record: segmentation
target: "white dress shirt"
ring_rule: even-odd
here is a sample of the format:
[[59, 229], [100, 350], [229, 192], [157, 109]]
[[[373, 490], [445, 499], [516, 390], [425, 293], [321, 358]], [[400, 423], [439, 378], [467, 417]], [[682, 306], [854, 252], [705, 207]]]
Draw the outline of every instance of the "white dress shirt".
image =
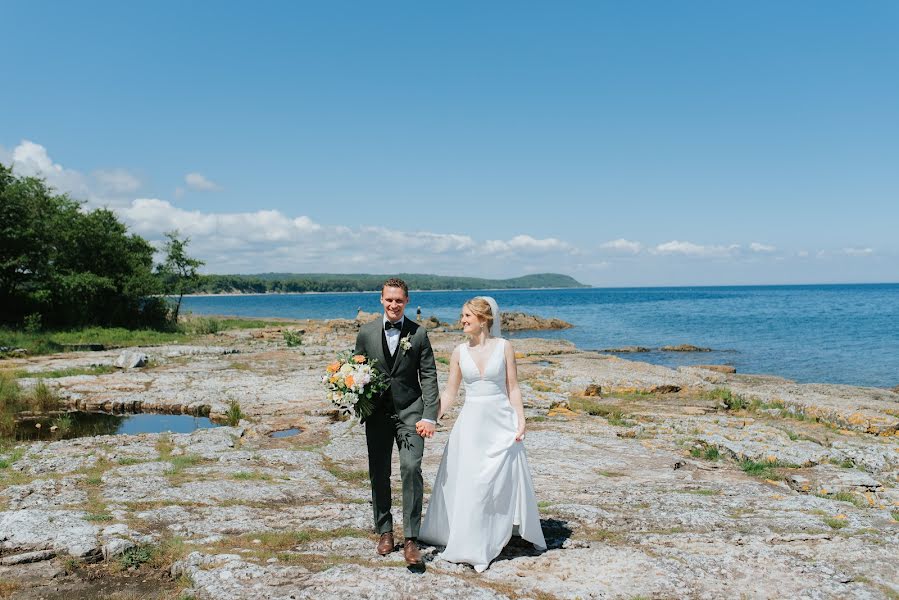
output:
[[[384, 331], [389, 351], [391, 356], [395, 355], [399, 342], [401, 331], [401, 329], [392, 328]], [[386, 314], [382, 320], [382, 329], [388, 321]], [[404, 316], [397, 323], [401, 328], [404, 322]]]

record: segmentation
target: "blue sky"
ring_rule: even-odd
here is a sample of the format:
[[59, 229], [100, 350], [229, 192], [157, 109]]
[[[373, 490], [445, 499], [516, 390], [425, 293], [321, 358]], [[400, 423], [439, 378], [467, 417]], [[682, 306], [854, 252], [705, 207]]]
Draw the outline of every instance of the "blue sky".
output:
[[135, 231], [155, 241], [175, 226], [192, 238], [192, 249], [210, 272], [427, 272], [495, 277], [554, 270], [602, 286], [899, 281], [899, 4], [891, 1], [631, 2], [502, 3], [466, 2], [181, 3], [45, 2], [4, 2], [0, 38], [5, 57], [0, 96], [0, 160], [22, 174], [36, 174], [94, 206], [112, 206]]

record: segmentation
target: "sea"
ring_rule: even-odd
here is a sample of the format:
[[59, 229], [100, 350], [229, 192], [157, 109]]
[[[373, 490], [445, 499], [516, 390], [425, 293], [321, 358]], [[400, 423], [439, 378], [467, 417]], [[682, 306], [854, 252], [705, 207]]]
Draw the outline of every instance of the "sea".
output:
[[[729, 364], [740, 373], [773, 374], [803, 383], [817, 382], [891, 388], [899, 384], [899, 284], [830, 285], [543, 289], [495, 290], [411, 291], [406, 315], [414, 318], [419, 307], [424, 317], [435, 316], [448, 323], [457, 320], [463, 302], [476, 295], [493, 295], [502, 311], [515, 311], [562, 319], [574, 325], [570, 330], [517, 332], [507, 337], [559, 338], [571, 341], [582, 350], [597, 351], [628, 346], [650, 347], [651, 352], [626, 354], [622, 357], [673, 367], [694, 364]], [[197, 315], [227, 315], [264, 318], [353, 318], [359, 309], [369, 312], [380, 312], [379, 292], [197, 296], [184, 297], [183, 309]], [[710, 348], [712, 352], [684, 353], [659, 351], [660, 347], [680, 344]]]

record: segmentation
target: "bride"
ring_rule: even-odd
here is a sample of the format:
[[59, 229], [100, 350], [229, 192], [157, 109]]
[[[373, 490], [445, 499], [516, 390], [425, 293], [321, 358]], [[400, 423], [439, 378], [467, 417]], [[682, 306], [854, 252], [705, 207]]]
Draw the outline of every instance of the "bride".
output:
[[500, 337], [499, 312], [495, 301], [488, 297], [476, 297], [463, 306], [461, 323], [470, 340], [455, 347], [451, 358], [449, 379], [440, 403], [440, 415], [444, 415], [454, 402], [461, 383], [465, 384], [465, 403], [452, 430], [441, 461], [420, 535], [422, 541], [445, 548], [439, 556], [447, 561], [472, 564], [477, 572], [483, 572], [516, 532], [541, 550], [546, 548], [524, 446], [525, 422], [514, 354], [510, 342]]

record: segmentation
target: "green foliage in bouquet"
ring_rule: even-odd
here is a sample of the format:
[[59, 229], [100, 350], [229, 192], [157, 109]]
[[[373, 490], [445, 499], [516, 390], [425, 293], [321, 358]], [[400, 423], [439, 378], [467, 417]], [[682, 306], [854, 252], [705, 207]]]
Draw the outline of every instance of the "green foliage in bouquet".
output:
[[327, 391], [328, 400], [332, 402], [342, 414], [353, 414], [364, 422], [374, 411], [374, 398], [384, 392], [389, 386], [388, 378], [375, 367], [376, 359], [372, 359], [362, 354], [354, 354], [350, 350], [338, 354], [337, 359], [326, 367], [326, 372], [322, 379]]

